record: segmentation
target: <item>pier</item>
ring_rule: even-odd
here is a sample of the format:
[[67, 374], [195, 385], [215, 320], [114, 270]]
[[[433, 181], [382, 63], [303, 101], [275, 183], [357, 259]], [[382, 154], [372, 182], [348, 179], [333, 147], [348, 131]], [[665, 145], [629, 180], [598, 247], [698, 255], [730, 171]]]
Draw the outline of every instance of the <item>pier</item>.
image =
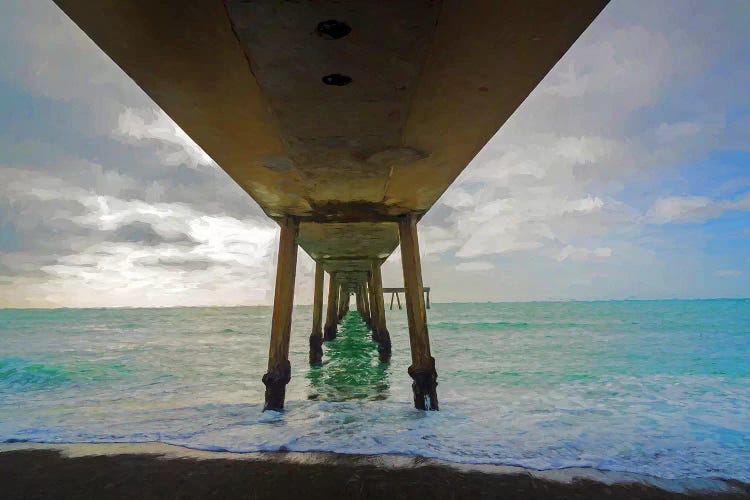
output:
[[[491, 0], [357, 1], [290, 2], [275, 0], [161, 0], [55, 0], [56, 4], [176, 122], [280, 227], [280, 233], [267, 372], [264, 376], [266, 409], [282, 410], [292, 370], [288, 358], [298, 248], [302, 248], [316, 263], [309, 360], [320, 364], [326, 342], [336, 341], [337, 327], [355, 294], [356, 308], [371, 331], [382, 363], [390, 358], [392, 346], [385, 318], [384, 293], [403, 294], [408, 321], [415, 408], [438, 410], [436, 365], [430, 349], [426, 310], [429, 306], [429, 290], [423, 284], [417, 223], [606, 5], [606, 0], [581, 0], [571, 3], [556, 0], [500, 1]], [[383, 289], [380, 266], [400, 246], [404, 289]], [[326, 298], [323, 294], [327, 274], [329, 286]]]
[[[386, 294], [391, 294], [390, 303], [389, 309], [393, 310], [393, 303], [395, 298], [399, 310], [402, 310], [401, 302], [399, 294], [405, 293], [405, 288], [384, 288], [383, 291]], [[426, 309], [430, 309], [430, 287], [423, 287], [423, 291], [425, 296]]]

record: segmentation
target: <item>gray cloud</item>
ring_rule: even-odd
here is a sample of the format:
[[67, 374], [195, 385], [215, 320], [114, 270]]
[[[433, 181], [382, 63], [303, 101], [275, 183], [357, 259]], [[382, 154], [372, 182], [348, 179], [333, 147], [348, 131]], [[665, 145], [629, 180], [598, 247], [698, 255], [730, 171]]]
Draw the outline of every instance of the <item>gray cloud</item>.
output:
[[117, 228], [107, 239], [114, 242], [139, 242], [148, 246], [156, 246], [165, 243], [190, 243], [194, 244], [198, 243], [186, 234], [178, 234], [171, 237], [162, 235], [157, 232], [151, 224], [137, 221], [123, 225]]

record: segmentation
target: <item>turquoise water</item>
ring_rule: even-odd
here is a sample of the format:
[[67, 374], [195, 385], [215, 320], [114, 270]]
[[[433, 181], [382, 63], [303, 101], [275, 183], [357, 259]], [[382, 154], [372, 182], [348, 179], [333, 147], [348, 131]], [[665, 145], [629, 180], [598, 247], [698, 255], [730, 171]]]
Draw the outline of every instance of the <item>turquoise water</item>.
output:
[[311, 307], [295, 308], [290, 357], [294, 374], [287, 390], [287, 412], [261, 412], [271, 307], [228, 308], [0, 310], [0, 442], [162, 442], [200, 449], [237, 451], [279, 450], [417, 454], [460, 462], [510, 464], [540, 469], [585, 467], [641, 473], [668, 478], [721, 477], [750, 481], [750, 300], [474, 304], [434, 304], [428, 315], [433, 352], [437, 362], [441, 411], [425, 413], [412, 409], [410, 379], [405, 371], [410, 362], [405, 311], [386, 311], [394, 352], [391, 364], [378, 363], [376, 348], [355, 312], [347, 316], [336, 341], [325, 344], [324, 367], [310, 369], [307, 360]]

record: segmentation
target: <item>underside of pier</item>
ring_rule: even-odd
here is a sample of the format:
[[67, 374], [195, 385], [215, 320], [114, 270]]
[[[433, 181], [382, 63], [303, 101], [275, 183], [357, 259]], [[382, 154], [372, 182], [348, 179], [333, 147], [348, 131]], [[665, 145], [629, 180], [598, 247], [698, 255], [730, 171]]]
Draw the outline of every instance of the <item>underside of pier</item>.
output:
[[[435, 361], [430, 354], [416, 224], [604, 7], [607, 0], [526, 0], [381, 0], [377, 1], [179, 0], [54, 0], [58, 5], [196, 142], [281, 226], [269, 365], [265, 376], [267, 409], [283, 409], [285, 387], [291, 376], [288, 355], [297, 246], [301, 246], [317, 263], [313, 325], [310, 340], [310, 361], [321, 362], [323, 340], [335, 340], [337, 323], [352, 294], [357, 294], [357, 307], [380, 345], [381, 361], [389, 358], [392, 347], [385, 323], [380, 266], [400, 243], [412, 357], [411, 374], [417, 409], [437, 409]], [[324, 271], [330, 274], [325, 323], [322, 316]]]

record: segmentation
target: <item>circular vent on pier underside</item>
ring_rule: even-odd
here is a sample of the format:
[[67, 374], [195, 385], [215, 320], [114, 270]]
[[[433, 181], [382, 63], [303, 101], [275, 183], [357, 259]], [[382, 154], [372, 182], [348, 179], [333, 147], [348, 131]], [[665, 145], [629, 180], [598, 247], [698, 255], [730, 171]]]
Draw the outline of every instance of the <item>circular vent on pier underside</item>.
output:
[[346, 75], [336, 73], [330, 74], [323, 77], [322, 80], [326, 85], [337, 86], [346, 86], [352, 82], [352, 78]]
[[336, 40], [344, 37], [351, 32], [351, 27], [346, 23], [336, 20], [326, 20], [328, 21], [323, 21], [318, 24], [316, 30], [320, 37], [331, 40]]

